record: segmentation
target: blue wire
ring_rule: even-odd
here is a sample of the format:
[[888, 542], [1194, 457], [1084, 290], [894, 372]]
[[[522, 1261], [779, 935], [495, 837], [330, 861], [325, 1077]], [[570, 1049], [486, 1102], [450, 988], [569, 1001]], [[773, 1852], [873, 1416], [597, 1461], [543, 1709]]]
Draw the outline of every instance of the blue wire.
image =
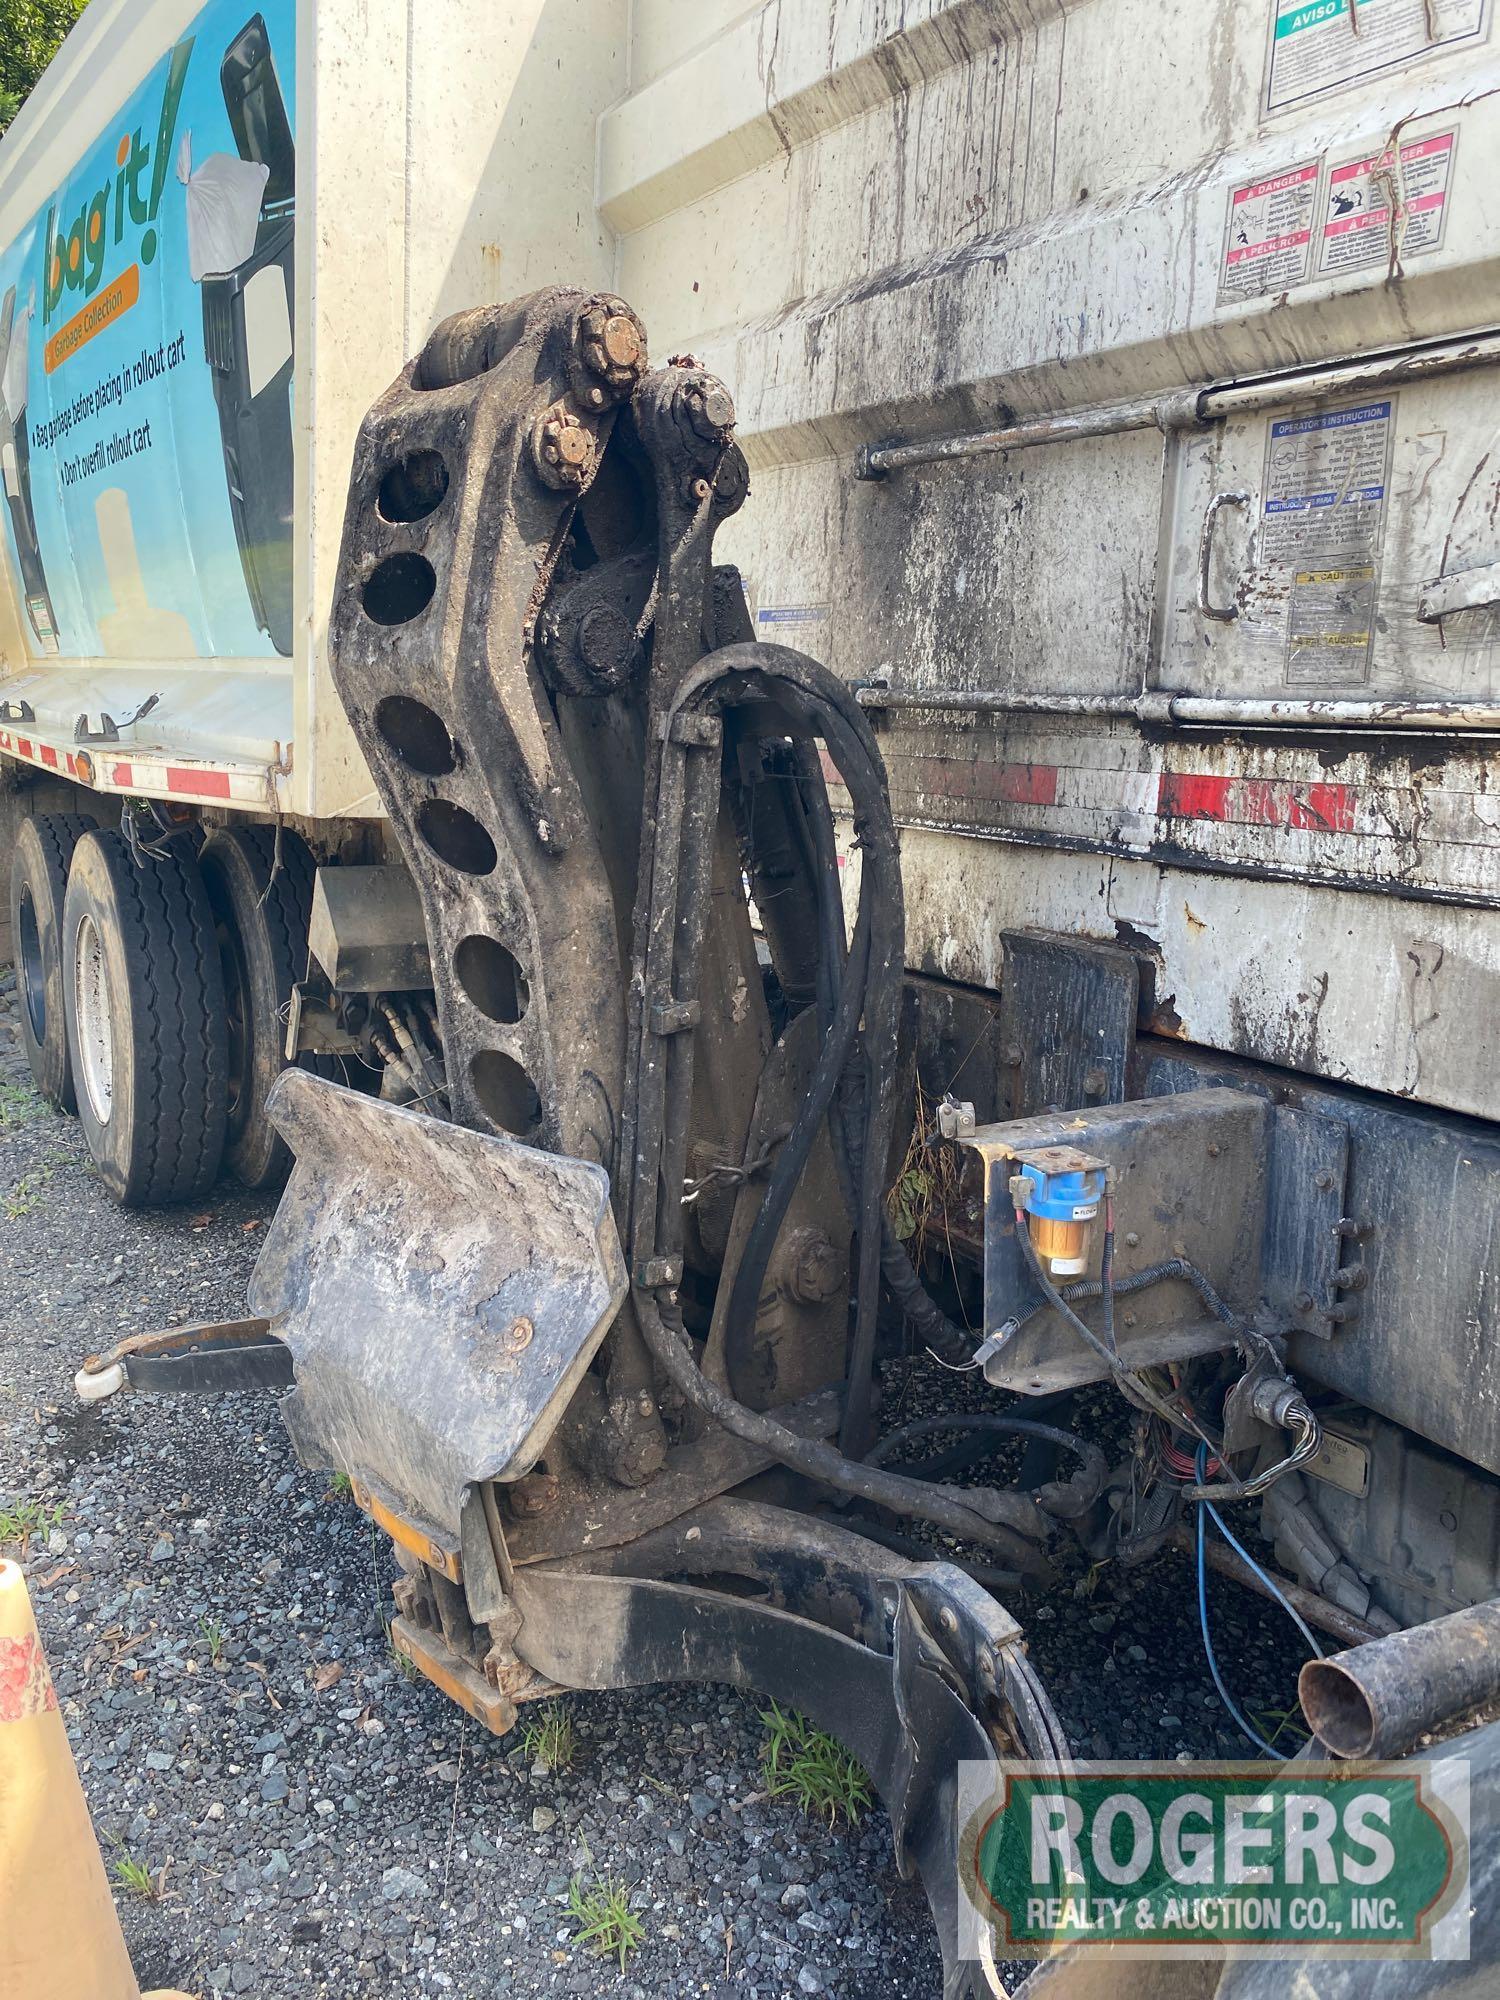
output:
[[[1216, 1689], [1227, 1711], [1246, 1737], [1274, 1761], [1288, 1761], [1284, 1753], [1278, 1751], [1251, 1726], [1229, 1693], [1219, 1669], [1209, 1627], [1206, 1585], [1206, 1536], [1204, 1514], [1209, 1514], [1228, 1544], [1259, 1576], [1306, 1637], [1317, 1657], [1322, 1657], [1321, 1649], [1302, 1619], [1275, 1584], [1243, 1549], [1231, 1533], [1211, 1503], [1200, 1502], [1196, 1522], [1196, 1560], [1199, 1619], [1204, 1651]], [[1196, 1456], [1196, 1471], [1199, 1484], [1205, 1483], [1207, 1466], [1207, 1447], [1200, 1442]]]
[[1213, 1503], [1205, 1501], [1200, 1503], [1207, 1511], [1226, 1543], [1257, 1576], [1280, 1604], [1297, 1627], [1316, 1657], [1324, 1658], [1324, 1653], [1309, 1625], [1277, 1586], [1275, 1582], [1245, 1549], [1229, 1529]]

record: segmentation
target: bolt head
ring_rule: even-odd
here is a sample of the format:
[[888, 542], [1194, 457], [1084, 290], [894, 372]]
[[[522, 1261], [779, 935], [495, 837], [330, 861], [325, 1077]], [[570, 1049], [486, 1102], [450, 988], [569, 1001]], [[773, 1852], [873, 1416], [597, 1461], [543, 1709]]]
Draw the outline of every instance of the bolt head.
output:
[[615, 367], [623, 369], [633, 368], [640, 360], [642, 355], [642, 343], [638, 327], [632, 319], [622, 314], [612, 314], [605, 320], [600, 337], [602, 348], [609, 362]]

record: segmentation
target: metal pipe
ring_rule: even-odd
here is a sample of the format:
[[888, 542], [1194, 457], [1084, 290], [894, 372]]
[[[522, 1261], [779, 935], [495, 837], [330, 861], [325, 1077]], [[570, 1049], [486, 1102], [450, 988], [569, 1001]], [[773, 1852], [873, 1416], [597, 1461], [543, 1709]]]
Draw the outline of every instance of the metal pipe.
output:
[[983, 430], [905, 444], [863, 445], [856, 454], [855, 477], [875, 481], [894, 471], [1030, 447], [1155, 428], [1165, 433], [1204, 427], [1228, 416], [1303, 398], [1377, 389], [1432, 375], [1477, 367], [1500, 359], [1500, 332], [1491, 331], [1456, 340], [1451, 339], [1320, 367], [1308, 367], [1250, 380], [1180, 388], [1151, 396], [1085, 406]]
[[1132, 694], [1047, 693], [1023, 690], [894, 689], [877, 683], [856, 687], [856, 699], [866, 708], [894, 710], [939, 710], [968, 713], [1029, 714], [1126, 718], [1160, 726], [1191, 724], [1224, 727], [1265, 727], [1411, 729], [1493, 733], [1500, 730], [1500, 703], [1486, 702], [1199, 696], [1155, 690]]
[[1500, 1694], [1500, 1598], [1370, 1642], [1325, 1660], [1305, 1663], [1299, 1677], [1299, 1696], [1305, 1717], [1320, 1741], [1335, 1755], [1350, 1758], [1400, 1757], [1422, 1737]]
[[[1268, 1573], [1283, 1597], [1311, 1624], [1349, 1645], [1357, 1648], [1380, 1636], [1374, 1627], [1326, 1599], [1273, 1572]], [[1273, 1602], [1275, 1597], [1261, 1576], [1229, 1548], [1207, 1538], [1204, 1554], [1210, 1568]], [[1186, 1527], [1178, 1526], [1171, 1538], [1174, 1545], [1196, 1559], [1197, 1545], [1194, 1536]]]

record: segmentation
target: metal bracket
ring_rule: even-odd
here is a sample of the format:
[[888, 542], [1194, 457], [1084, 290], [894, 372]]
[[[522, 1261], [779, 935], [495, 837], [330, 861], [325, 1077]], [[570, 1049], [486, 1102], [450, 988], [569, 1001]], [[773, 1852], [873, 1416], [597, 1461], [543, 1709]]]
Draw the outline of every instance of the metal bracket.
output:
[[292, 1356], [284, 1343], [270, 1332], [266, 1319], [255, 1318], [221, 1323], [201, 1323], [133, 1336], [120, 1342], [105, 1354], [88, 1357], [75, 1378], [75, 1389], [84, 1403], [100, 1402], [127, 1385], [136, 1390], [155, 1394], [210, 1393], [290, 1386], [293, 1379]]
[[[1010, 1184], [1012, 1163], [1039, 1148], [1075, 1148], [1106, 1163], [1114, 1191], [1117, 1283], [1161, 1262], [1182, 1257], [1201, 1270], [1230, 1305], [1249, 1313], [1260, 1300], [1269, 1105], [1232, 1089], [1208, 1089], [979, 1128], [964, 1141], [982, 1155], [985, 1170], [984, 1313], [986, 1379], [995, 1385], [1035, 1397], [1103, 1378], [1105, 1365], [1040, 1297], [1017, 1238]], [[1118, 1299], [1116, 1334], [1120, 1357], [1134, 1367], [1216, 1351], [1232, 1343], [1234, 1330], [1209, 1314], [1185, 1279], [1168, 1278]], [[1103, 1232], [1096, 1226], [1090, 1248], [1091, 1276], [1096, 1279]], [[1098, 1321], [1098, 1302], [1079, 1300], [1078, 1311], [1092, 1326]]]
[[1133, 954], [1118, 946], [1033, 931], [1003, 931], [1004, 966], [1000, 991], [999, 1042], [1011, 1081], [1008, 1102], [1011, 1118], [1125, 1099], [1129, 1059], [1134, 1045], [1139, 997], [1139, 968]]

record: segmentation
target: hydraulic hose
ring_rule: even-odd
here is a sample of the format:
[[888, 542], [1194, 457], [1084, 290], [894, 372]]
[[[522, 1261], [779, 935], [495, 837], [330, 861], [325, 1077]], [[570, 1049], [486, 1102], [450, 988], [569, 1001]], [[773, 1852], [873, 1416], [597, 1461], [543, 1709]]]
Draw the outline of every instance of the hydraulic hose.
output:
[[653, 1295], [637, 1286], [635, 1294], [643, 1335], [653, 1356], [677, 1391], [734, 1435], [766, 1450], [781, 1462], [819, 1482], [905, 1516], [926, 1519], [956, 1536], [997, 1550], [1008, 1567], [1037, 1578], [1048, 1575], [1051, 1568], [1037, 1543], [1048, 1531], [1048, 1523], [1028, 1497], [1007, 1492], [930, 1486], [851, 1460], [823, 1441], [800, 1437], [770, 1417], [750, 1410], [703, 1374], [687, 1347], [685, 1334], [668, 1325]]

